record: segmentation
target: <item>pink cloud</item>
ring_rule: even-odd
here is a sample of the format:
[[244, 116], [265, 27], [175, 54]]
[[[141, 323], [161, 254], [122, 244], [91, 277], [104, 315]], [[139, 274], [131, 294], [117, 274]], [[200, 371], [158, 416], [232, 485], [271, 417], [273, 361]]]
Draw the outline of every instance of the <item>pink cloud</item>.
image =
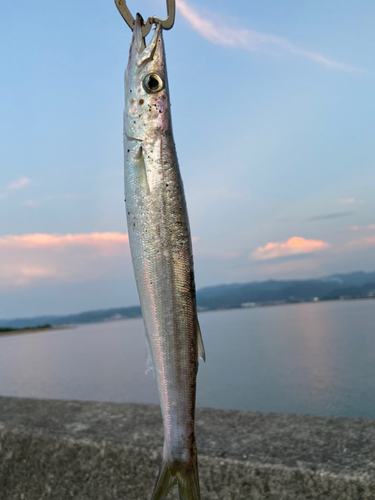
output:
[[229, 27], [224, 20], [220, 19], [214, 14], [215, 20], [208, 19], [203, 17], [184, 0], [176, 0], [176, 4], [180, 12], [190, 24], [192, 28], [196, 31], [203, 37], [212, 43], [219, 45], [259, 52], [271, 52], [276, 50], [290, 53], [304, 57], [329, 68], [350, 72], [361, 71], [351, 66], [337, 62], [318, 53], [305, 50], [300, 48], [283, 38], [272, 35], [265, 34], [250, 30]]
[[24, 260], [13, 259], [8, 258], [6, 264], [2, 263], [0, 266], [0, 286], [18, 286], [27, 285], [33, 282], [38, 281], [44, 278], [50, 278], [57, 275], [57, 268], [52, 267], [33, 262], [36, 259]]
[[259, 266], [256, 271], [256, 274], [260, 276], [266, 276], [271, 277], [277, 274], [283, 274], [290, 277], [294, 275], [299, 275], [302, 273], [306, 274], [312, 271], [316, 271], [320, 267], [321, 263], [317, 260], [309, 259], [304, 259], [300, 260], [295, 260], [263, 265]]
[[0, 248], [49, 248], [60, 249], [68, 247], [90, 247], [106, 253], [115, 253], [120, 250], [123, 245], [128, 243], [128, 235], [115, 232], [109, 232], [105, 233], [94, 233], [72, 234], [60, 235], [62, 234], [46, 234], [40, 233], [21, 235], [11, 235], [0, 237]]
[[[363, 237], [350, 241], [346, 243], [346, 249], [350, 251], [352, 249], [359, 249], [374, 246], [375, 244], [375, 236], [366, 236], [368, 237]], [[363, 232], [370, 231], [375, 231], [375, 227], [374, 223], [369, 225], [359, 226], [351, 226], [350, 230]]]
[[375, 237], [367, 237], [351, 241], [346, 244], [349, 247], [361, 247], [374, 246], [375, 244]]
[[21, 235], [9, 235], [0, 237], [0, 286], [16, 286], [50, 282], [76, 282], [89, 281], [95, 278], [115, 275], [119, 269], [123, 269], [125, 261], [130, 262], [129, 255], [128, 235], [115, 232], [106, 233], [58, 234], [45, 234], [41, 233]]
[[311, 253], [324, 250], [330, 247], [328, 243], [321, 240], [309, 240], [295, 236], [284, 242], [269, 242], [263, 247], [258, 247], [255, 251], [251, 253], [250, 258], [253, 260], [267, 260], [287, 256]]
[[366, 225], [364, 226], [351, 226], [351, 230], [359, 231], [360, 230], [375, 230], [375, 225]]

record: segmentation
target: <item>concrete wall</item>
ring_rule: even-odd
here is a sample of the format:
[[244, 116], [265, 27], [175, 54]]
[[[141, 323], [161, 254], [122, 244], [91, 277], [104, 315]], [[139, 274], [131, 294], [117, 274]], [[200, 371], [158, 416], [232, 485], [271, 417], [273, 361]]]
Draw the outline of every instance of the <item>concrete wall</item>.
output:
[[[143, 405], [0, 398], [0, 499], [15, 500], [51, 499], [56, 500], [76, 499], [146, 500], [150, 497], [159, 467], [163, 436], [159, 406]], [[298, 500], [375, 500], [375, 421], [370, 420], [253, 413], [205, 409], [198, 409], [196, 422], [202, 500]], [[169, 498], [178, 499], [175, 489]]]

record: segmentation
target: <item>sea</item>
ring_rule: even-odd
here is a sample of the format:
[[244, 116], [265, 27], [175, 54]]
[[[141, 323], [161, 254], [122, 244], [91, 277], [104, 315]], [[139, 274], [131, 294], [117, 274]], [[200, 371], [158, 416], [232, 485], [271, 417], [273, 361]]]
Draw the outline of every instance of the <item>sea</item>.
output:
[[[217, 311], [200, 313], [199, 318], [207, 356], [206, 363], [200, 362], [197, 384], [197, 406], [248, 411], [370, 418], [375, 418], [375, 300], [336, 301]], [[38, 398], [143, 403], [158, 403], [157, 387], [152, 371], [146, 372], [146, 346], [142, 319], [133, 319], [85, 325], [69, 328], [0, 337], [0, 395]]]

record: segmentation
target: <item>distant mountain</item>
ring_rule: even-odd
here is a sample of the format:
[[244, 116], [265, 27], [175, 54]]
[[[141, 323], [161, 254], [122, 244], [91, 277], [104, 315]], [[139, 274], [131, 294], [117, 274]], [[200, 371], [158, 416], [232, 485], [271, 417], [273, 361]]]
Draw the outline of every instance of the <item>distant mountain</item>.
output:
[[29, 318], [24, 318], [8, 320], [0, 320], [0, 327], [22, 328], [27, 327], [33, 327], [45, 324], [49, 324], [53, 326], [93, 323], [113, 320], [134, 318], [142, 316], [140, 306], [135, 306], [131, 307], [102, 310], [89, 311], [74, 315], [56, 316], [41, 316]]
[[333, 282], [335, 281], [341, 284], [346, 285], [362, 286], [366, 284], [366, 283], [375, 282], [375, 272], [366, 273], [362, 271], [355, 272], [346, 274], [338, 274], [326, 277], [327, 278], [322, 278], [318, 281], [329, 281]]
[[375, 297], [375, 282], [367, 283], [362, 286], [356, 286], [354, 285], [349, 287], [335, 288], [334, 290], [330, 291], [328, 295], [321, 300], [335, 299], [344, 298], [352, 298], [371, 297]]
[[226, 287], [226, 285], [214, 287], [211, 294], [211, 287], [197, 291], [197, 302], [199, 307], [206, 309], [229, 308], [236, 308], [248, 303], [263, 304], [282, 301], [289, 302], [298, 302], [312, 300], [316, 297], [322, 297], [338, 286], [338, 282], [325, 282], [316, 280], [302, 281], [274, 281], [258, 282]]
[[242, 284], [221, 285], [200, 289], [197, 293], [197, 303], [200, 308], [209, 310], [213, 309], [243, 307], [247, 305], [269, 305], [282, 302], [291, 303], [310, 301], [316, 299], [327, 299], [338, 298], [342, 296], [355, 298], [360, 297], [370, 296], [375, 280], [375, 272], [367, 273], [361, 271], [347, 274], [337, 274], [313, 280], [272, 280], [261, 282], [254, 282]]
[[[375, 297], [375, 272], [367, 273], [360, 271], [347, 274], [337, 274], [313, 280], [272, 280], [239, 284], [220, 285], [203, 288], [197, 291], [197, 303], [199, 310], [213, 310], [225, 308], [232, 308], [262, 306], [284, 303], [296, 303], [317, 300], [332, 300], [342, 298], [354, 298]], [[74, 315], [56, 316], [44, 316], [6, 320], [0, 320], [0, 327], [22, 328], [27, 327], [33, 327], [44, 324], [50, 324], [54, 326], [100, 322], [114, 320], [141, 317], [140, 305], [132, 307], [90, 311]]]

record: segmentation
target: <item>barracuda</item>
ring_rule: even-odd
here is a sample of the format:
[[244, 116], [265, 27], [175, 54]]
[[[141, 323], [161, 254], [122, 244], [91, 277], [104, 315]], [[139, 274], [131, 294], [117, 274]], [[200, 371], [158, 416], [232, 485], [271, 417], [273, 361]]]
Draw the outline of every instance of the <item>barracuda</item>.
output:
[[199, 356], [204, 359], [205, 355], [197, 317], [192, 248], [188, 217], [182, 181], [180, 174], [172, 130], [169, 93], [163, 39], [163, 29], [158, 22], [150, 44], [146, 46], [142, 31], [142, 17], [136, 16], [128, 64], [125, 74], [124, 144], [125, 154], [125, 194], [129, 239], [132, 259], [141, 305], [147, 340], [158, 387], [164, 426], [164, 442], [162, 463], [152, 498], [156, 500], [162, 499], [177, 481], [181, 500], [200, 500], [200, 495], [194, 426], [196, 383]]

